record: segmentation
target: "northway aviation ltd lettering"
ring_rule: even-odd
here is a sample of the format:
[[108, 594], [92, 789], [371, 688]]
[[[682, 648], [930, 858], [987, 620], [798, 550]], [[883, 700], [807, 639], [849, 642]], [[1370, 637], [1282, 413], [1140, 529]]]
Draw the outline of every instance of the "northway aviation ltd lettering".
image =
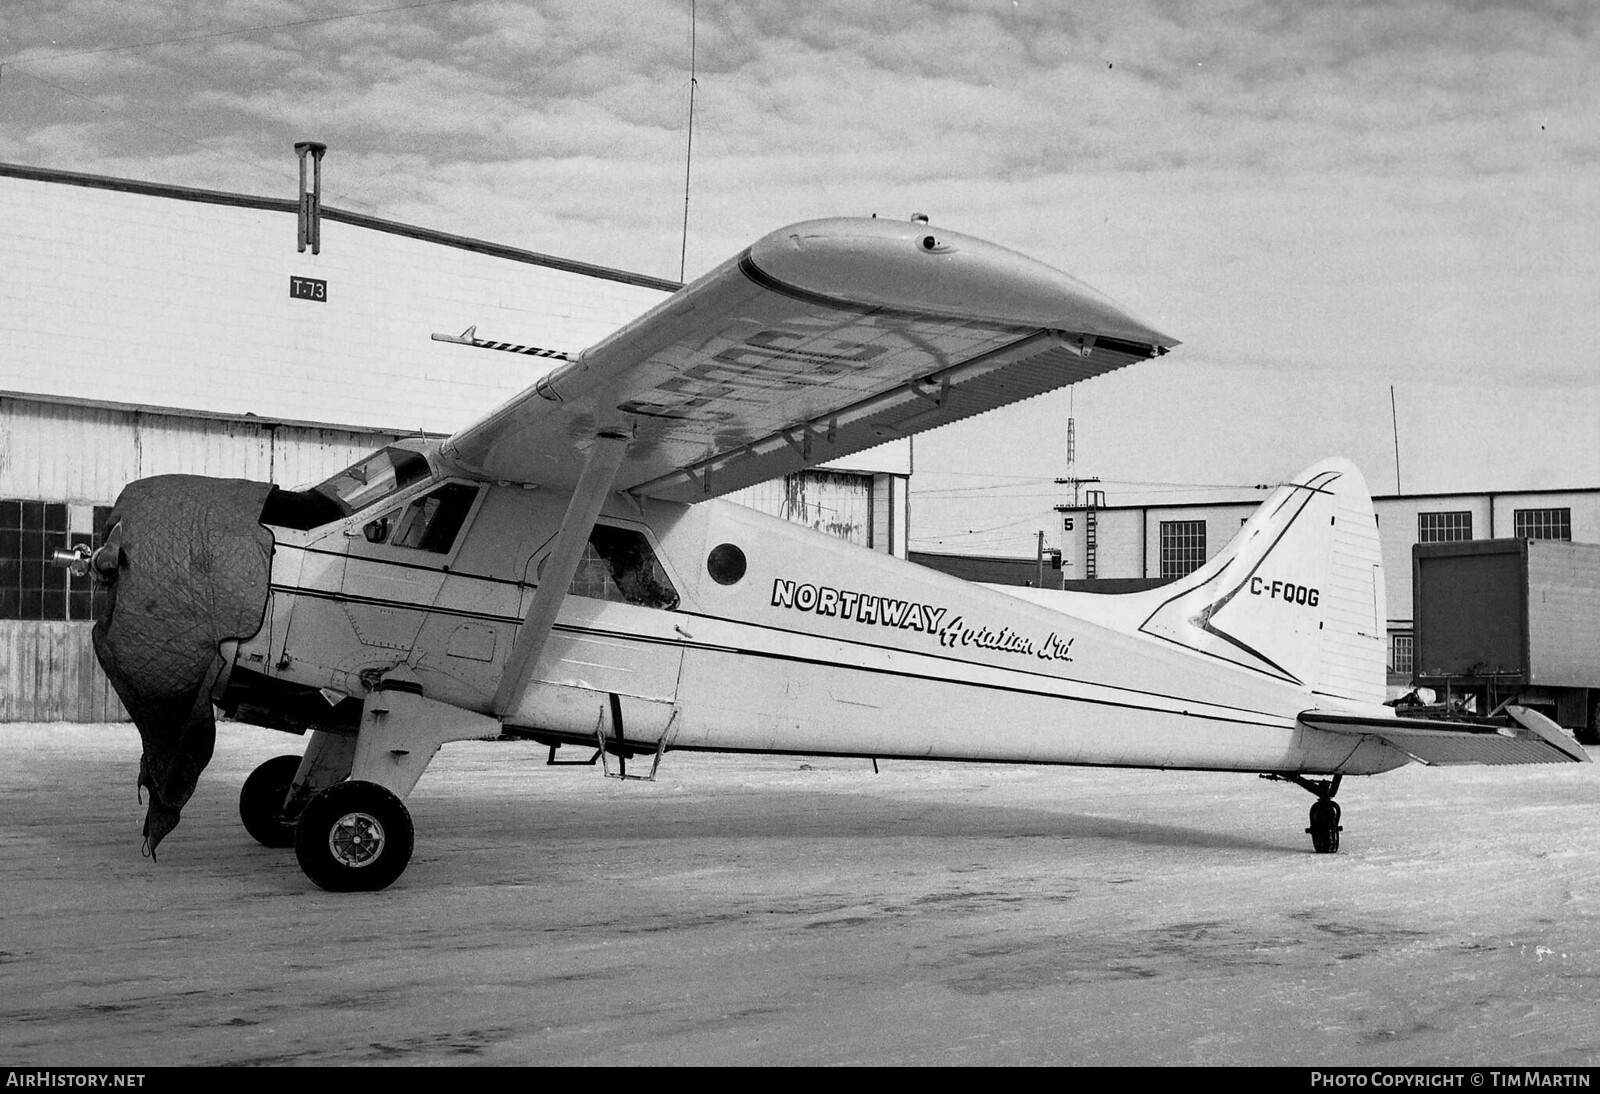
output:
[[1059, 661], [1072, 661], [1073, 638], [1064, 638], [1053, 632], [1042, 642], [1036, 642], [1005, 627], [971, 626], [959, 615], [945, 622], [949, 609], [918, 603], [775, 578], [771, 602], [773, 606], [830, 616], [865, 624], [917, 631], [936, 635], [941, 648], [971, 647]]

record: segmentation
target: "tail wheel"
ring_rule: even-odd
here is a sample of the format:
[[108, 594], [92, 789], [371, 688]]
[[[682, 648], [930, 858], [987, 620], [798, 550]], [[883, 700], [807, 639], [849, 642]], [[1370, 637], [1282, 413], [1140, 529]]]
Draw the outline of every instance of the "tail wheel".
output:
[[405, 869], [413, 852], [414, 830], [409, 813], [399, 798], [383, 786], [354, 779], [325, 789], [310, 801], [296, 824], [294, 846], [301, 868], [317, 886], [333, 892], [378, 891], [393, 883]]
[[1339, 823], [1341, 810], [1337, 802], [1330, 798], [1320, 798], [1310, 808], [1310, 826], [1306, 831], [1311, 835], [1314, 849], [1318, 853], [1334, 853], [1338, 851], [1342, 827]]
[[258, 843], [268, 848], [289, 848], [295, 845], [295, 817], [285, 810], [285, 803], [301, 760], [300, 756], [284, 755], [265, 761], [252, 772], [241, 788], [239, 806], [240, 816], [245, 828]]

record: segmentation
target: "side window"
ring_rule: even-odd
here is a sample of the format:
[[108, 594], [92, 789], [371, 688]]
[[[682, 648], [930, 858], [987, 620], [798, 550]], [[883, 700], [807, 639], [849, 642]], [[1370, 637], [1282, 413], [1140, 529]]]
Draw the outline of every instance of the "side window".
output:
[[384, 448], [312, 489], [339, 505], [344, 513], [351, 514], [429, 475], [427, 460], [417, 453], [395, 448]]
[[[417, 453], [395, 448], [385, 448], [313, 488], [297, 491], [274, 488], [264, 504], [261, 520], [264, 524], [300, 530], [311, 530], [353, 514], [429, 476], [431, 472], [425, 458]], [[370, 542], [385, 542], [390, 529], [374, 528], [375, 521], [365, 526], [364, 533]]]
[[393, 510], [369, 522], [363, 529], [364, 537], [371, 542], [443, 554], [450, 550], [467, 517], [478, 491], [478, 487], [452, 482], [413, 501], [403, 512]]
[[592, 532], [569, 590], [569, 594], [668, 610], [678, 606], [679, 597], [645, 536], [637, 530], [597, 525]]

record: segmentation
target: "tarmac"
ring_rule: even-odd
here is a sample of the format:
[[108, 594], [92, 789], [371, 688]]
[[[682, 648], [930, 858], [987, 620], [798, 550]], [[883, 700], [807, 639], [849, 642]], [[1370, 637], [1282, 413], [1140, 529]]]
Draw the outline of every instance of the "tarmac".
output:
[[140, 856], [137, 737], [130, 725], [0, 726], [0, 1066], [395, 1064], [828, 1065], [1172, 1064], [1586, 1066], [1600, 1061], [1600, 767], [1419, 768], [1345, 782], [1342, 851], [1316, 856], [1304, 831], [1310, 794], [1249, 775], [930, 764], [790, 757], [667, 754], [655, 783], [605, 780], [598, 767], [547, 767], [545, 749], [528, 743], [468, 742], [445, 747], [408, 800], [417, 828], [416, 854], [401, 880], [382, 893], [333, 895], [312, 887], [290, 852], [257, 846], [238, 823], [237, 788], [258, 762], [303, 747], [299, 738], [243, 726], [221, 726], [216, 757], [156, 863]]

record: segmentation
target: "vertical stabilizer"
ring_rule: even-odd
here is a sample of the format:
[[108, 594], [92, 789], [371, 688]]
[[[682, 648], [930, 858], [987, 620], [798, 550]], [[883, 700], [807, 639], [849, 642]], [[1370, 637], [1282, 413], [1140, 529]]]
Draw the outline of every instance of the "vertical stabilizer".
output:
[[1339, 459], [1321, 462], [1274, 491], [1226, 548], [1198, 571], [1150, 596], [1160, 602], [1139, 627], [1142, 632], [1330, 698], [1358, 704], [1381, 704], [1385, 696], [1385, 600], [1377, 525], [1364, 479], [1352, 463]]

